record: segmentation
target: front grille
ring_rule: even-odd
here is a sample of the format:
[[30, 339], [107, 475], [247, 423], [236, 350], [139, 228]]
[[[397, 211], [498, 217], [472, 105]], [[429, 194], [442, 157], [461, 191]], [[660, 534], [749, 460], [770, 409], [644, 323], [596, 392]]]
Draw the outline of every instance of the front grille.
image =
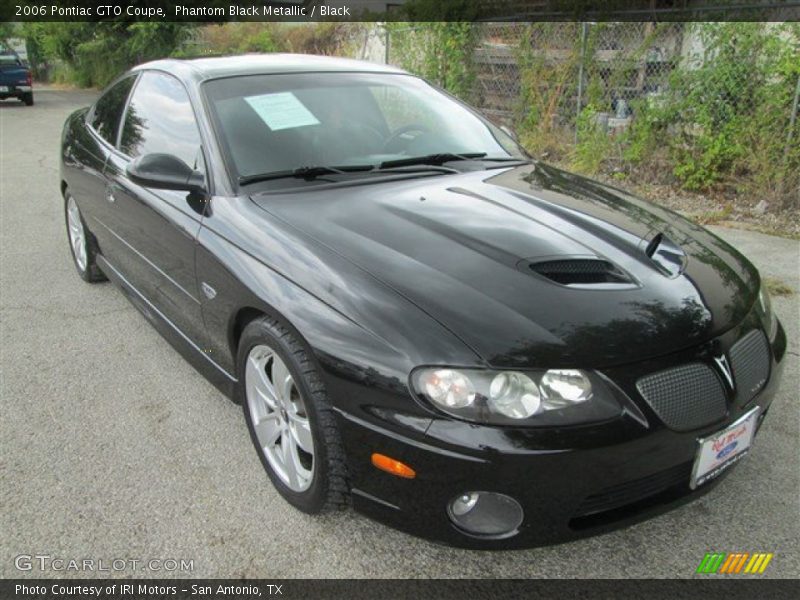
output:
[[753, 330], [737, 342], [730, 350], [731, 365], [735, 381], [740, 405], [746, 405], [760, 392], [768, 380], [770, 368], [770, 355], [768, 342], [765, 335], [759, 330]]
[[637, 480], [627, 482], [606, 488], [595, 494], [588, 496], [579, 506], [575, 513], [574, 518], [582, 517], [608, 511], [630, 505], [668, 489], [683, 484], [688, 490], [688, 485], [692, 467], [692, 463], [688, 462]]
[[690, 431], [711, 424], [724, 418], [727, 413], [725, 393], [719, 378], [706, 364], [692, 363], [643, 377], [637, 381], [636, 387], [644, 399], [667, 427], [677, 431]]

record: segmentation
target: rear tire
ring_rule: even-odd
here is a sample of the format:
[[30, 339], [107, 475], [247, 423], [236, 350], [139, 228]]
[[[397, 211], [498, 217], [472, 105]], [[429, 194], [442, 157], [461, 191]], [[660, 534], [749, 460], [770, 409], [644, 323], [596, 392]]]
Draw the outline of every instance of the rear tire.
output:
[[264, 467], [275, 488], [286, 501], [302, 512], [314, 514], [347, 506], [349, 495], [345, 456], [335, 417], [323, 383], [304, 346], [297, 337], [276, 319], [264, 316], [252, 321], [243, 331], [237, 354], [237, 369], [239, 380], [237, 395], [242, 404], [249, 432]]
[[107, 280], [96, 262], [96, 258], [99, 253], [99, 249], [95, 238], [91, 232], [86, 226], [76, 202], [67, 189], [64, 195], [65, 219], [71, 255], [78, 274], [85, 282], [94, 283]]
[[22, 99], [23, 103], [27, 106], [33, 106], [34, 104], [34, 100], [33, 93], [31, 92], [22, 95]]

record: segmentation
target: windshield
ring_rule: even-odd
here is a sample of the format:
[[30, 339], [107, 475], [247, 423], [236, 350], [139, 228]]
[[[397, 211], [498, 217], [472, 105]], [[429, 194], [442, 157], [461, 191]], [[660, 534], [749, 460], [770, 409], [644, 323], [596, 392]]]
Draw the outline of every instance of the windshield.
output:
[[524, 158], [524, 154], [511, 137], [460, 103], [416, 77], [399, 74], [346, 73], [306, 73], [244, 76], [208, 81], [204, 88], [218, 133], [240, 182], [259, 175], [294, 171], [317, 167], [378, 166], [394, 161], [434, 155], [464, 155], [486, 159]]
[[20, 66], [20, 61], [18, 57], [14, 54], [0, 54], [0, 66]]

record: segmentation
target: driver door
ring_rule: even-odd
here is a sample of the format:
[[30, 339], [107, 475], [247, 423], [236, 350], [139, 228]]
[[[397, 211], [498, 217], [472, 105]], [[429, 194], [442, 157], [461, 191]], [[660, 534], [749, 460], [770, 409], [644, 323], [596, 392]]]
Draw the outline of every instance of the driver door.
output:
[[204, 348], [206, 339], [195, 272], [196, 241], [202, 217], [185, 192], [145, 188], [134, 183], [126, 174], [127, 165], [138, 156], [153, 153], [171, 154], [203, 172], [201, 140], [190, 100], [183, 86], [177, 79], [163, 72], [146, 71], [139, 78], [125, 113], [117, 150], [108, 159], [105, 170], [107, 185], [108, 227], [121, 244], [123, 250], [114, 267], [164, 316], [198, 347]]

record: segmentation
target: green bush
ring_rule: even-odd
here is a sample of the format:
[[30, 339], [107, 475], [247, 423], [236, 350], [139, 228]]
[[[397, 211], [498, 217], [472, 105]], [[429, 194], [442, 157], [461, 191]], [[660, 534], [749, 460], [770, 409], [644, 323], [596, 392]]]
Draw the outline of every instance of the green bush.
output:
[[[686, 189], [706, 190], [719, 184], [728, 184], [743, 192], [759, 192], [773, 197], [788, 193], [797, 193], [796, 177], [800, 164], [800, 145], [787, 143], [792, 104], [800, 72], [799, 32], [797, 24], [741, 23], [698, 23], [692, 25], [701, 42], [702, 53], [673, 71], [669, 81], [668, 92], [657, 102], [641, 100], [634, 104], [635, 118], [626, 138], [627, 146], [623, 155], [636, 167], [646, 167], [653, 149], [659, 145], [668, 145], [673, 174]], [[795, 122], [794, 140], [800, 140]]]
[[389, 33], [389, 44], [393, 63], [426, 79], [464, 100], [470, 100], [473, 94], [475, 80], [474, 55], [479, 27], [474, 21], [479, 16], [479, 5], [472, 0], [450, 0], [446, 3], [439, 0], [408, 0], [393, 13], [387, 14], [389, 18], [396, 16], [404, 18], [409, 22], [389, 22], [385, 25]]
[[595, 105], [591, 104], [581, 111], [576, 124], [579, 143], [575, 144], [569, 155], [570, 166], [580, 173], [593, 174], [600, 172], [608, 160], [614, 156], [616, 141], [603, 129], [598, 125], [597, 116], [599, 111]]
[[[577, 80], [578, 66], [581, 56], [579, 24], [545, 23], [531, 23], [525, 25], [515, 50], [520, 74], [520, 94], [516, 117], [516, 128], [523, 145], [534, 154], [556, 160], [566, 157], [574, 140], [570, 116], [575, 110], [569, 98]], [[559, 59], [555, 60], [551, 53], [558, 53]]]
[[393, 61], [403, 68], [423, 77], [462, 99], [469, 100], [474, 89], [475, 75], [473, 58], [476, 41], [477, 25], [469, 22], [430, 22], [421, 27], [409, 28], [409, 23], [388, 23], [387, 27], [390, 33], [390, 45]]

